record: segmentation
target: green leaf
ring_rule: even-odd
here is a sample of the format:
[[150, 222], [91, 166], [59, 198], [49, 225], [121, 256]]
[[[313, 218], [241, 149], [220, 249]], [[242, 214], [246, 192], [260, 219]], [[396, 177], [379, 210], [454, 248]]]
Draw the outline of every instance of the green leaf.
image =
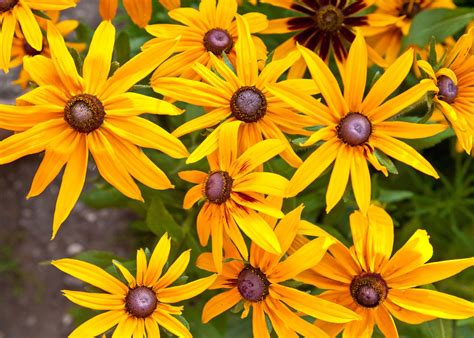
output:
[[236, 74], [236, 71], [234, 67], [228, 57], [226, 53], [224, 52], [223, 51], [222, 56], [223, 60], [227, 67], [232, 70], [233, 73]]
[[158, 236], [162, 236], [166, 232], [175, 240], [180, 243], [183, 238], [183, 231], [181, 226], [177, 224], [174, 218], [167, 209], [160, 197], [154, 196], [149, 207], [146, 218], [146, 223], [148, 227], [152, 232]]
[[76, 49], [69, 47], [68, 46], [68, 50], [71, 55], [73, 59], [77, 70], [79, 74], [82, 74], [83, 62], [83, 60], [81, 56]]
[[437, 319], [421, 324], [421, 328], [426, 337], [435, 338], [454, 338], [453, 333], [453, 321], [448, 320], [444, 319]]
[[430, 45], [428, 61], [430, 65], [434, 66], [437, 64], [437, 60], [436, 43], [436, 37], [434, 36], [432, 36], [430, 41]]
[[116, 40], [115, 49], [116, 60], [117, 60], [119, 64], [125, 64], [130, 58], [130, 56], [131, 50], [129, 37], [126, 31], [121, 31], [118, 36]]
[[111, 253], [110, 252], [94, 250], [88, 250], [90, 251], [85, 251], [80, 253], [73, 258], [90, 263], [104, 268], [110, 266], [110, 265], [114, 259], [116, 260], [120, 260], [118, 257]]
[[98, 209], [121, 206], [125, 206], [128, 201], [127, 197], [121, 193], [115, 188], [110, 186], [105, 188], [95, 189], [86, 192], [82, 194], [81, 199], [85, 202], [87, 206]]
[[386, 154], [382, 152], [377, 149], [375, 149], [374, 152], [375, 155], [378, 160], [382, 165], [386, 167], [389, 173], [394, 174], [398, 174], [398, 171], [395, 165], [392, 161]]
[[455, 135], [455, 134], [452, 128], [449, 128], [444, 131], [438, 134], [428, 138], [411, 140], [406, 140], [406, 144], [407, 143], [416, 149], [419, 150], [430, 148], [438, 144], [446, 139], [451, 137]]
[[38, 10], [32, 9], [33, 14], [39, 17], [43, 18], [47, 20], [51, 20], [51, 19], [45, 12]]
[[446, 9], [438, 8], [440, 9], [432, 9], [423, 11], [414, 17], [408, 36], [403, 40], [402, 49], [411, 44], [414, 44], [423, 47], [427, 45], [432, 37], [434, 36], [437, 41], [444, 41], [444, 39], [456, 33], [465, 27], [470, 21], [474, 20], [474, 10], [468, 8]]
[[415, 194], [414, 193], [410, 191], [398, 190], [391, 190], [380, 188], [380, 195], [378, 198], [379, 201], [383, 203], [393, 203], [402, 201], [407, 199], [411, 199]]

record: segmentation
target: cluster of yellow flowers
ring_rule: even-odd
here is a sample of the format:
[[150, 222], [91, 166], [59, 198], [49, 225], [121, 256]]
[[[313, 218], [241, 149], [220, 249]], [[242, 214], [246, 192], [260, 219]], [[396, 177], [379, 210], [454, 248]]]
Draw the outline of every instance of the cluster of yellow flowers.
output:
[[[260, 13], [238, 14], [237, 0], [202, 0], [198, 9], [181, 7], [179, 1], [160, 1], [179, 24], [150, 24], [151, 1], [122, 1], [133, 21], [155, 37], [143, 45], [142, 52], [115, 70], [110, 71], [116, 31], [112, 23], [118, 1], [101, 1], [100, 12], [105, 20], [97, 27], [80, 71], [67, 47], [86, 48], [65, 42], [63, 37], [76, 28], [77, 21], [58, 22], [59, 15], [50, 13], [53, 20], [40, 19], [31, 10], [62, 10], [76, 5], [74, 0], [0, 0], [1, 48], [0, 66], [5, 70], [23, 63], [20, 84], [34, 83], [38, 86], [17, 98], [16, 106], [0, 105], [0, 127], [16, 133], [0, 142], [0, 164], [8, 163], [26, 155], [44, 152], [44, 156], [27, 197], [39, 196], [65, 166], [53, 221], [53, 238], [77, 202], [85, 181], [90, 151], [101, 176], [130, 199], [144, 200], [134, 179], [157, 190], [174, 188], [167, 175], [144, 154], [141, 148], [156, 149], [174, 158], [187, 158], [188, 165], [207, 157], [209, 171], [181, 171], [178, 177], [195, 185], [186, 194], [183, 205], [184, 210], [203, 200], [196, 222], [200, 244], [205, 247], [211, 237], [212, 253], [201, 254], [196, 264], [213, 275], [183, 285], [171, 286], [184, 272], [191, 258], [187, 250], [163, 273], [170, 250], [170, 238], [166, 235], [160, 239], [148, 262], [144, 250], [137, 250], [136, 278], [124, 265], [114, 261], [126, 284], [92, 264], [70, 259], [52, 261], [55, 267], [100, 289], [106, 293], [64, 291], [64, 295], [76, 304], [105, 312], [80, 325], [70, 337], [94, 337], [117, 325], [112, 337], [160, 337], [158, 324], [179, 337], [191, 337], [189, 330], [174, 316], [182, 313], [182, 306], [169, 305], [195, 296], [207, 289], [228, 289], [209, 300], [201, 316], [205, 323], [243, 300], [243, 318], [252, 310], [253, 336], [269, 338], [266, 316], [278, 337], [327, 337], [343, 332], [343, 337], [370, 337], [375, 324], [386, 337], [399, 337], [392, 317], [413, 325], [437, 318], [460, 319], [474, 316], [474, 303], [446, 294], [416, 287], [442, 280], [474, 265], [474, 258], [428, 263], [433, 251], [427, 232], [419, 229], [391, 258], [394, 232], [391, 216], [371, 201], [371, 184], [368, 163], [387, 177], [389, 171], [378, 154], [387, 155], [437, 179], [438, 175], [429, 162], [401, 139], [427, 138], [452, 127], [463, 149], [471, 154], [474, 129], [474, 29], [463, 35], [448, 51], [440, 66], [416, 59], [413, 48], [400, 53], [400, 41], [415, 14], [429, 7], [453, 7], [452, 1], [308, 1], [270, 0], [260, 1], [301, 13], [296, 17], [270, 20]], [[350, 216], [353, 245], [350, 249], [319, 227], [301, 219], [302, 205], [285, 215], [281, 210], [283, 198], [295, 197], [334, 164], [326, 194], [327, 213], [342, 199], [350, 176], [353, 193], [359, 209]], [[146, 113], [170, 115], [183, 114], [172, 102], [179, 101], [206, 108], [204, 114], [186, 122], [171, 133], [139, 115]], [[414, 123], [393, 119], [396, 115], [423, 99], [428, 94], [449, 123]], [[294, 36], [277, 48], [271, 60], [267, 60], [267, 47], [255, 33], [270, 34], [294, 32]], [[291, 180], [263, 170], [265, 162], [278, 155], [291, 167], [297, 168]], [[208, 128], [214, 128], [190, 154], [177, 137]], [[287, 134], [305, 136], [302, 147], [318, 146], [303, 162], [289, 143]], [[152, 72], [150, 85], [163, 99], [128, 91]], [[387, 68], [365, 95], [368, 66], [372, 62]], [[394, 94], [414, 66], [424, 78], [404, 92]], [[284, 283], [290, 279], [326, 290], [316, 297]], [[343, 90], [326, 62], [334, 54]], [[375, 3], [376, 12], [366, 15], [357, 14]], [[312, 78], [302, 78], [307, 68]], [[48, 32], [45, 42], [40, 27]], [[302, 317], [317, 318], [313, 324]], [[251, 240], [250, 249], [242, 233]]]

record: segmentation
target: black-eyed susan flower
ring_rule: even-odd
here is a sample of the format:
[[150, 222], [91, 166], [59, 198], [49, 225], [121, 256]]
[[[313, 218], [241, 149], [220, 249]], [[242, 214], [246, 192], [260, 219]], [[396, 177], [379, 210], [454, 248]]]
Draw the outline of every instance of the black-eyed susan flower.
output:
[[419, 60], [417, 64], [433, 82], [438, 87], [437, 94], [434, 98], [437, 110], [441, 111], [452, 127], [456, 134], [462, 148], [470, 155], [473, 146], [474, 128], [474, 116], [472, 112], [474, 111], [474, 55], [472, 54], [473, 44], [473, 35], [469, 32], [461, 37], [448, 53], [443, 63], [439, 66], [431, 66], [426, 60]]
[[[342, 1], [317, 0], [309, 1], [291, 0], [287, 1], [271, 0], [262, 0], [261, 2], [270, 4], [296, 12], [294, 17], [270, 20], [268, 28], [261, 33], [268, 34], [294, 33], [294, 35], [276, 49], [274, 55], [276, 59], [283, 57], [290, 51], [295, 50], [297, 43], [315, 51], [323, 60], [327, 61], [331, 52], [340, 63], [347, 57], [347, 47], [355, 38], [354, 28], [367, 25], [367, 16], [359, 13], [368, 8], [374, 1], [370, 0]], [[306, 68], [305, 60], [301, 60], [292, 67], [289, 77], [296, 78], [302, 77]]]
[[[43, 55], [49, 58], [51, 56], [48, 44], [46, 39], [43, 39], [42, 48], [41, 50], [37, 50], [29, 45], [20, 29], [17, 28], [12, 46], [10, 68], [14, 68], [23, 64], [23, 57], [30, 57], [38, 55]], [[65, 37], [73, 32], [78, 27], [79, 23], [77, 20], [65, 20], [59, 21], [60, 13], [59, 11], [47, 11], [46, 13], [54, 24], [63, 37]], [[25, 90], [30, 80], [28, 73], [23, 69], [21, 69], [18, 79], [12, 82], [19, 85]], [[66, 41], [66, 46], [69, 48], [74, 48], [79, 52], [83, 51], [87, 46], [83, 43], [71, 42]], [[45, 31], [47, 30], [47, 20], [43, 18], [38, 18], [37, 20], [41, 28]]]
[[63, 290], [64, 296], [74, 303], [94, 310], [105, 311], [82, 324], [73, 331], [68, 337], [73, 338], [95, 337], [115, 327], [112, 337], [124, 338], [135, 337], [144, 337], [155, 338], [160, 337], [159, 326], [180, 337], [193, 337], [187, 328], [174, 316], [182, 314], [183, 306], [171, 305], [194, 297], [209, 288], [217, 278], [215, 274], [183, 285], [171, 286], [185, 271], [189, 263], [190, 257], [190, 250], [183, 252], [169, 268], [163, 273], [164, 268], [169, 256], [171, 241], [166, 234], [158, 242], [148, 262], [143, 248], [137, 251], [136, 260], [136, 274], [135, 278], [126, 267], [117, 261], [112, 262], [124, 277], [126, 284], [97, 266], [83, 261], [72, 259], [63, 259], [52, 261], [52, 265], [64, 272], [106, 292], [90, 292]]
[[[349, 217], [354, 246], [349, 249], [339, 242], [329, 248], [328, 252], [314, 268], [299, 275], [296, 279], [326, 290], [319, 297], [349, 307], [363, 318], [346, 324], [329, 323], [321, 320], [316, 321], [316, 325], [334, 337], [343, 329], [343, 338], [362, 337], [371, 337], [375, 324], [386, 337], [399, 337], [393, 318], [411, 324], [419, 324], [436, 318], [463, 319], [474, 316], [474, 303], [441, 292], [415, 287], [436, 282], [452, 276], [469, 267], [474, 266], [474, 258], [469, 258], [427, 263], [433, 254], [433, 248], [429, 242], [429, 236], [425, 230], [417, 230], [404, 246], [392, 256], [394, 229], [392, 219], [382, 208], [371, 205], [366, 216], [358, 210]], [[304, 221], [299, 232], [311, 236], [330, 236], [325, 231]], [[291, 252], [308, 243], [308, 239], [299, 236], [294, 243]]]
[[238, 148], [238, 132], [240, 120], [225, 124], [220, 130], [219, 140], [217, 151], [208, 157], [210, 169], [209, 173], [198, 171], [185, 171], [178, 173], [181, 178], [196, 185], [187, 192], [182, 206], [186, 209], [190, 209], [198, 200], [205, 199], [197, 219], [197, 231], [201, 245], [206, 246], [210, 235], [212, 239], [212, 251], [216, 267], [220, 272], [222, 264], [223, 237], [228, 237], [233, 241], [244, 257], [248, 257], [247, 247], [240, 231], [241, 230], [253, 241], [258, 245], [268, 251], [276, 254], [282, 252], [277, 238], [269, 225], [258, 212], [279, 218], [283, 216], [281, 210], [270, 203], [264, 198], [264, 194], [271, 196], [283, 196], [288, 183], [287, 179], [275, 173], [259, 172], [254, 170], [286, 148], [285, 143], [277, 139], [266, 140], [252, 146], [240, 155]]
[[[265, 87], [268, 83], [276, 83], [281, 75], [300, 57], [297, 52], [291, 53], [284, 59], [271, 62], [259, 73], [257, 64], [256, 49], [254, 42], [251, 38], [249, 25], [244, 17], [237, 15], [237, 27], [239, 38], [235, 46], [236, 54], [236, 72], [222, 61], [209, 52], [209, 58], [218, 75], [201, 64], [196, 64], [193, 68], [205, 82], [180, 78], [173, 78], [169, 77], [152, 79], [151, 83], [154, 90], [164, 95], [180, 101], [211, 108], [209, 112], [178, 127], [172, 134], [178, 137], [196, 130], [215, 126], [222, 122], [221, 126], [230, 121], [238, 120], [242, 121], [238, 142], [241, 151], [262, 140], [276, 138], [285, 142], [288, 146], [281, 155], [286, 162], [295, 167], [299, 166], [302, 162], [293, 150], [284, 133], [290, 134], [309, 133], [302, 128], [309, 123], [307, 117], [297, 113], [285, 102], [271, 94]], [[220, 126], [219, 125], [193, 152], [188, 159], [188, 164], [197, 161], [215, 149]], [[286, 80], [279, 82], [282, 86], [293, 88], [311, 95], [317, 92], [317, 88], [311, 80]]]
[[[181, 38], [175, 50], [176, 54], [163, 63], [153, 74], [152, 81], [163, 76], [178, 76], [186, 78], [194, 78], [198, 76], [192, 68], [193, 63], [200, 63], [209, 67], [211, 62], [210, 53], [220, 58], [225, 52], [232, 64], [235, 64], [236, 54], [235, 46], [239, 35], [236, 24], [237, 6], [237, 0], [202, 0], [199, 5], [199, 11], [193, 8], [183, 7], [169, 11], [168, 16], [181, 24], [160, 24], [150, 25], [146, 27], [147, 32], [156, 37], [144, 44], [143, 48], [146, 49], [163, 40]], [[267, 27], [268, 23], [265, 15], [253, 12], [243, 15], [249, 23], [250, 33], [258, 33]], [[261, 38], [251, 35], [256, 47], [256, 60], [261, 60], [261, 66], [266, 58], [266, 48]]]
[[436, 91], [437, 87], [430, 80], [425, 80], [402, 93], [383, 103], [400, 85], [408, 73], [413, 62], [413, 51], [409, 50], [390, 66], [364, 97], [367, 69], [367, 50], [363, 36], [359, 31], [350, 50], [343, 77], [344, 95], [342, 94], [336, 79], [322, 59], [313, 52], [304, 47], [299, 47], [314, 80], [319, 88], [326, 103], [323, 104], [314, 98], [289, 88], [283, 88], [273, 84], [266, 86], [272, 93], [314, 119], [315, 124], [322, 127], [311, 135], [303, 145], [308, 146], [323, 140], [324, 143], [313, 152], [296, 171], [289, 184], [288, 195], [294, 196], [305, 188], [313, 181], [320, 176], [323, 171], [335, 162], [326, 195], [327, 213], [331, 210], [343, 196], [350, 175], [356, 201], [362, 211], [366, 212], [370, 203], [371, 195], [371, 184], [367, 160], [377, 169], [387, 174], [387, 170], [378, 160], [375, 153], [375, 148], [433, 177], [439, 177], [431, 164], [411, 147], [395, 138], [413, 139], [431, 136], [445, 130], [446, 126], [435, 124], [419, 124], [400, 121], [388, 120], [401, 111], [418, 101], [429, 91]]
[[368, 15], [367, 18], [369, 24], [361, 28], [367, 38], [368, 44], [381, 56], [385, 57], [387, 63], [390, 64], [399, 56], [402, 37], [407, 36], [414, 17], [422, 11], [435, 8], [454, 8], [455, 6], [452, 0], [377, 0], [375, 3], [376, 8], [374, 12]]
[[[246, 318], [252, 307], [252, 318], [253, 336], [259, 338], [270, 337], [267, 326], [266, 315], [270, 320], [272, 326], [278, 337], [296, 337], [296, 332], [306, 337], [327, 337], [326, 333], [300, 316], [308, 316], [323, 319], [332, 323], [346, 323], [360, 318], [355, 313], [344, 307], [283, 284], [320, 260], [334, 241], [328, 237], [322, 237], [308, 243], [292, 254], [286, 256], [287, 251], [294, 239], [299, 227], [302, 207], [298, 207], [279, 221], [274, 230], [283, 252], [277, 255], [265, 251], [252, 243], [249, 262], [243, 261], [237, 252], [229, 250], [230, 261], [225, 263], [214, 284], [210, 289], [228, 289], [210, 299], [203, 308], [202, 319], [205, 323], [243, 301], [244, 310], [241, 317]], [[205, 270], [215, 272], [211, 254], [203, 253], [197, 260], [197, 266]]]
[[33, 14], [32, 10], [61, 10], [76, 6], [76, 1], [72, 0], [53, 0], [49, 1], [37, 0], [0, 0], [0, 51], [0, 67], [6, 72], [8, 72], [11, 57], [12, 43], [17, 24], [20, 25], [23, 35], [30, 46], [36, 50], [42, 50], [43, 36], [38, 21], [38, 17]]
[[157, 149], [173, 157], [182, 158], [188, 155], [186, 148], [179, 140], [157, 125], [137, 115], [144, 113], [177, 114], [183, 112], [167, 102], [139, 94], [125, 92], [143, 78], [172, 53], [174, 41], [167, 41], [144, 53], [139, 54], [121, 67], [109, 78], [114, 43], [115, 29], [110, 22], [103, 22], [97, 29], [92, 40], [88, 54], [84, 61], [82, 76], [79, 75], [74, 62], [59, 31], [50, 22], [47, 35], [52, 59], [39, 55], [24, 60], [24, 67], [38, 87], [17, 99], [19, 106], [0, 105], [0, 128], [19, 132], [0, 142], [0, 164], [8, 163], [26, 155], [45, 151], [45, 155], [34, 178], [28, 197], [38, 196], [65, 166], [53, 221], [53, 238], [77, 201], [85, 180], [89, 151], [91, 152], [99, 172], [103, 178], [128, 197], [139, 200], [143, 200], [139, 189], [132, 177], [155, 189], [167, 189], [173, 187], [164, 173], [149, 160], [139, 147]]

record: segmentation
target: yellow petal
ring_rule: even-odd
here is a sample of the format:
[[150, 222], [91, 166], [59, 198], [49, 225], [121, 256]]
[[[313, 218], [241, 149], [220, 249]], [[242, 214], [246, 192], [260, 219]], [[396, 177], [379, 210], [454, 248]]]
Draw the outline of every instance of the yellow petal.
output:
[[239, 205], [241, 208], [242, 206], [247, 209], [251, 209], [265, 214], [276, 218], [280, 218], [284, 216], [280, 209], [276, 208], [273, 204], [267, 203], [265, 199], [260, 195], [249, 192], [245, 193], [232, 192], [231, 197], [232, 201]]
[[298, 48], [305, 60], [313, 79], [316, 83], [330, 110], [331, 114], [337, 118], [339, 118], [345, 115], [349, 112], [349, 107], [343, 97], [336, 79], [326, 64], [317, 54], [302, 46], [298, 45]]
[[139, 2], [135, 0], [123, 0], [123, 4], [125, 9], [130, 16], [133, 22], [140, 27], [143, 28], [147, 25], [151, 18], [152, 14], [152, 0], [143, 0]]
[[115, 27], [108, 21], [103, 21], [97, 28], [93, 36], [89, 49], [89, 51], [84, 61], [83, 68], [83, 73], [85, 89], [86, 92], [92, 94], [98, 94], [101, 90], [107, 79], [109, 74], [113, 51], [114, 51], [115, 33]]
[[367, 52], [367, 47], [362, 32], [358, 30], [355, 38], [350, 48], [346, 62], [346, 74], [344, 77], [344, 98], [348, 104], [349, 111], [354, 112], [361, 112], [361, 105], [364, 94], [367, 74], [367, 61], [368, 57]]
[[246, 175], [235, 181], [232, 187], [232, 191], [237, 192], [256, 192], [270, 195], [275, 196], [279, 196], [283, 197], [287, 187], [288, 183], [289, 183], [287, 179], [277, 174], [273, 173], [258, 172], [254, 172]]
[[57, 200], [54, 214], [52, 234], [52, 238], [53, 240], [60, 226], [68, 216], [78, 199], [82, 190], [84, 184], [87, 171], [88, 155], [88, 144], [86, 136], [76, 132], [76, 139], [73, 144], [75, 145], [73, 152], [66, 165], [61, 184]]
[[191, 183], [199, 184], [204, 183], [208, 175], [208, 174], [201, 171], [195, 170], [191, 170], [187, 171], [182, 171], [178, 173], [178, 175], [181, 179]]
[[158, 281], [154, 286], [154, 289], [157, 290], [164, 288], [176, 281], [185, 271], [190, 259], [190, 250], [188, 250], [183, 252], [169, 268], [166, 272]]
[[63, 290], [63, 295], [71, 301], [81, 306], [86, 307], [90, 309], [97, 310], [125, 310], [125, 296], [123, 295], [106, 294], [98, 293], [85, 292], [75, 291]]
[[147, 270], [144, 277], [144, 284], [150, 287], [154, 285], [161, 275], [162, 270], [165, 265], [169, 255], [171, 243], [171, 241], [167, 234], [164, 234], [160, 239], [152, 253]]
[[29, 6], [21, 2], [15, 7], [15, 12], [23, 34], [26, 40], [30, 46], [37, 50], [42, 50], [43, 44], [43, 36], [39, 26], [36, 19], [33, 14]]
[[118, 295], [126, 295], [129, 289], [120, 281], [102, 269], [90, 263], [72, 259], [61, 259], [52, 261], [51, 264], [62, 271], [87, 283], [97, 287], [107, 292]]
[[188, 153], [184, 145], [177, 138], [173, 136], [161, 127], [141, 117], [133, 116], [134, 117], [120, 118], [111, 117], [104, 121], [103, 127], [109, 130], [113, 133], [127, 140], [132, 143], [142, 147], [157, 149], [174, 158], [182, 158], [187, 157]]
[[267, 276], [272, 283], [276, 283], [285, 281], [289, 279], [292, 279], [298, 274], [317, 265], [328, 249], [334, 242], [331, 238], [325, 237], [319, 238], [311, 241], [294, 252], [283, 261], [278, 264], [272, 269], [266, 273]]
[[422, 172], [435, 178], [439, 178], [439, 177], [435, 170], [427, 160], [418, 153], [415, 149], [408, 145], [403, 142], [389, 136], [382, 134], [374, 133], [371, 137], [371, 142], [375, 148], [378, 148], [387, 155], [407, 164]]
[[352, 187], [355, 197], [357, 203], [361, 211], [366, 214], [370, 204], [371, 198], [371, 187], [370, 174], [366, 160], [362, 150], [358, 148], [359, 149], [354, 150], [354, 153], [352, 157], [351, 168], [351, 179]]
[[377, 124], [377, 132], [383, 133], [396, 138], [413, 139], [421, 138], [430, 137], [439, 133], [447, 129], [448, 127], [447, 125], [435, 124], [426, 124], [412, 123], [400, 121], [386, 121]]
[[374, 326], [375, 320], [373, 312], [369, 311], [365, 309], [357, 309], [357, 312], [361, 314], [362, 319], [357, 321], [353, 321], [347, 324], [343, 332], [342, 338], [350, 338], [354, 337], [363, 338], [371, 338], [373, 333]]
[[159, 325], [164, 327], [167, 330], [173, 334], [179, 337], [188, 338], [192, 338], [191, 334], [185, 326], [178, 320], [174, 317], [163, 311], [155, 311], [152, 315], [153, 319], [158, 322]]
[[330, 140], [323, 144], [309, 156], [297, 170], [291, 179], [288, 187], [287, 194], [288, 197], [295, 196], [321, 175], [321, 174], [335, 159], [340, 144], [338, 140]]
[[169, 189], [174, 187], [164, 172], [152, 161], [145, 155], [143, 151], [133, 144], [127, 141], [117, 137], [113, 134], [106, 130], [102, 131], [106, 137], [112, 141], [114, 145], [114, 150], [118, 159], [125, 167], [128, 172], [139, 181], [151, 188], [159, 190]]
[[393, 319], [386, 307], [382, 305], [383, 306], [378, 306], [376, 310], [374, 311], [375, 321], [377, 325], [382, 332], [386, 338], [397, 338], [399, 337], [397, 329]]
[[224, 93], [225, 92], [231, 98], [235, 90], [234, 90], [233, 86], [224, 80], [219, 76], [204, 65], [196, 62], [192, 69], [206, 82], [210, 85], [220, 90]]
[[[2, 13], [2, 17], [3, 21], [0, 33], [0, 44], [1, 52], [0, 63], [0, 67], [5, 71], [3, 72], [8, 73], [11, 55], [12, 45], [14, 35], [15, 31], [16, 23], [17, 22], [15, 16], [10, 12], [6, 12], [6, 14]], [[37, 25], [36, 19], [32, 25]]]
[[214, 282], [216, 280], [217, 274], [215, 274], [208, 277], [202, 278], [186, 284], [178, 286], [171, 287], [164, 289], [162, 289], [157, 292], [157, 296], [161, 302], [170, 303], [174, 303], [189, 299], [194, 297], [200, 294], [209, 288]]
[[225, 171], [229, 171], [233, 162], [237, 159], [238, 155], [238, 141], [239, 129], [242, 122], [240, 121], [232, 121], [221, 125], [219, 134], [218, 147], [219, 165], [221, 169]]
[[131, 337], [137, 325], [138, 320], [136, 317], [130, 316], [126, 316], [128, 317], [122, 319], [117, 326], [114, 331], [112, 338], [114, 338]]
[[232, 208], [231, 214], [242, 231], [261, 248], [273, 254], [281, 254], [281, 248], [278, 240], [272, 229], [261, 217], [261, 216], [251, 209], [243, 208]]
[[384, 280], [393, 288], [409, 288], [432, 283], [448, 278], [464, 270], [465, 269], [474, 265], [474, 258], [466, 258], [464, 259], [460, 259], [443, 261], [425, 264], [403, 275], [394, 278], [390, 276]]
[[434, 84], [432, 80], [428, 80], [424, 79], [418, 84], [414, 86], [402, 93], [387, 101], [381, 105], [377, 107], [372, 110], [367, 110], [365, 113], [372, 123], [376, 124], [390, 118], [400, 112], [404, 109], [412, 105], [420, 100], [428, 91], [432, 91], [437, 92], [438, 88]]
[[387, 278], [394, 278], [405, 274], [421, 266], [431, 258], [434, 250], [429, 242], [429, 237], [426, 231], [418, 229], [405, 244], [403, 247], [398, 250], [390, 260], [382, 269], [380, 273]]
[[468, 301], [460, 298], [436, 291], [424, 289], [409, 289], [403, 290], [395, 289], [391, 289], [389, 297], [392, 302], [406, 309], [434, 317], [449, 319], [465, 319], [474, 316], [474, 303]]
[[193, 205], [200, 200], [206, 197], [203, 193], [203, 186], [204, 185], [200, 184], [191, 188], [186, 194], [183, 201], [183, 208], [187, 210], [188, 209], [192, 208]]
[[99, 12], [103, 20], [110, 20], [114, 19], [117, 11], [118, 4], [118, 0], [99, 0]]
[[223, 257], [223, 247], [224, 225], [225, 221], [224, 217], [223, 208], [219, 205], [215, 210], [216, 211], [212, 216], [210, 225], [211, 235], [211, 241], [212, 253], [214, 264], [218, 273], [221, 273], [222, 269]]
[[138, 54], [118, 69], [107, 81], [103, 87], [104, 89], [100, 95], [100, 99], [104, 100], [115, 95], [124, 93], [130, 88], [145, 77], [150, 73], [173, 53], [177, 42], [176, 40], [167, 40], [158, 43], [145, 51]]
[[279, 299], [288, 305], [295, 309], [313, 317], [321, 319], [329, 322], [338, 323], [344, 323], [360, 319], [358, 315], [352, 311], [342, 306], [304, 292], [296, 289], [277, 284], [272, 284], [269, 289], [270, 293], [270, 296]]
[[172, 132], [172, 135], [179, 137], [194, 131], [212, 127], [220, 122], [225, 120], [231, 113], [230, 108], [228, 107], [224, 107], [222, 108], [217, 108], [203, 115], [193, 119], [181, 125]]
[[431, 79], [436, 80], [436, 75], [432, 67], [427, 61], [423, 60], [418, 60], [417, 62], [417, 66], [421, 68]]
[[55, 67], [64, 86], [69, 91], [69, 95], [73, 96], [81, 92], [82, 92], [82, 80], [79, 76], [75, 63], [65, 44], [63, 36], [52, 23], [48, 20], [48, 30], [47, 37], [51, 52], [51, 58]]
[[98, 129], [86, 135], [87, 136], [89, 147], [100, 174], [107, 181], [125, 195], [131, 198], [143, 201], [140, 190], [124, 166], [119, 160], [115, 153], [113, 146], [100, 130]]
[[249, 26], [245, 18], [239, 15], [236, 15], [237, 28], [238, 34], [238, 39], [235, 46], [236, 54], [236, 69], [238, 77], [243, 80], [244, 84], [247, 86], [251, 86], [255, 85], [258, 75], [258, 69], [256, 51], [255, 46], [251, 37]]
[[389, 298], [384, 301], [383, 307], [384, 305], [394, 317], [401, 321], [411, 324], [419, 324], [431, 320], [435, 319], [436, 317], [423, 314], [419, 313], [415, 311], [408, 310], [395, 304]]
[[243, 79], [237, 77], [235, 73], [221, 60], [215, 56], [212, 52], [209, 52], [209, 55], [211, 62], [212, 65], [222, 78], [228, 83], [236, 90], [244, 85]]
[[160, 334], [159, 329], [157, 324], [152, 318], [148, 317], [146, 319], [145, 317], [145, 322], [146, 334], [148, 338], [160, 338]]
[[379, 271], [382, 266], [389, 260], [393, 249], [394, 233], [394, 227], [393, 222], [389, 214], [383, 209], [373, 204], [368, 208], [368, 218], [369, 222], [367, 232], [366, 254], [368, 267], [371, 271]]
[[349, 177], [349, 172], [350, 172], [353, 154], [352, 147], [345, 146], [341, 146], [338, 152], [331, 175], [329, 183], [326, 194], [326, 213], [329, 213], [332, 209], [340, 200], [345, 192]]
[[281, 152], [286, 149], [287, 146], [285, 142], [275, 139], [270, 139], [259, 142], [249, 148], [233, 163], [231, 168], [229, 172], [231, 176], [237, 178], [246, 174], [250, 172], [256, 168], [260, 165], [272, 158]]
[[265, 313], [262, 308], [262, 304], [260, 303], [254, 303], [252, 309], [253, 307], [252, 314], [252, 325], [253, 337], [257, 338], [270, 338], [270, 336], [268, 330], [267, 323], [265, 317]]
[[115, 310], [102, 313], [90, 319], [75, 329], [68, 337], [71, 338], [81, 338], [99, 335], [107, 331], [114, 326], [123, 319], [128, 317], [127, 313], [123, 310]]
[[370, 90], [363, 102], [361, 106], [361, 112], [367, 114], [375, 109], [389, 96], [398, 88], [410, 71], [413, 61], [413, 50], [411, 49], [402, 55], [387, 69]]
[[128, 282], [129, 288], [135, 288], [137, 284], [137, 283], [135, 278], [126, 267], [119, 262], [115, 260], [112, 261], [112, 262], [117, 269], [118, 267], [118, 269], [126, 280]]
[[282, 59], [278, 60], [274, 60], [265, 66], [265, 67], [261, 72], [256, 82], [256, 87], [263, 87], [265, 84], [277, 82], [281, 75], [297, 61], [301, 57], [298, 51], [293, 51], [288, 54], [288, 56]]
[[136, 260], [136, 268], [137, 284], [139, 285], [143, 285], [144, 283], [144, 276], [146, 272], [147, 268], [147, 262], [145, 253], [143, 249], [139, 249], [138, 251], [137, 249]]
[[60, 90], [64, 88], [59, 75], [52, 60], [42, 55], [38, 55], [31, 58], [24, 58], [24, 68], [30, 76], [33, 82], [37, 83], [40, 86], [45, 86], [52, 85]]

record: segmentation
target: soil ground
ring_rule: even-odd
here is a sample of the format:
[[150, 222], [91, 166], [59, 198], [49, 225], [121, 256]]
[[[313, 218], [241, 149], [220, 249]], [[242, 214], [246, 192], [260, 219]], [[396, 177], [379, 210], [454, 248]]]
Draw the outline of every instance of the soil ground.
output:
[[[52, 267], [48, 262], [52, 259], [71, 257], [85, 250], [100, 250], [111, 251], [119, 256], [128, 257], [132, 254], [125, 239], [128, 235], [127, 226], [131, 216], [126, 210], [91, 210], [81, 203], [77, 204], [54, 241], [50, 241], [52, 221], [60, 179], [56, 179], [40, 197], [25, 200], [35, 171], [41, 160], [41, 155], [33, 155], [0, 167], [0, 338], [65, 338], [74, 328], [72, 317], [68, 313], [72, 305], [61, 293], [62, 289], [81, 289], [82, 283]], [[95, 27], [99, 21], [97, 0], [82, 0], [77, 8], [66, 11], [64, 17], [74, 17]], [[0, 103], [14, 103], [15, 98], [21, 94], [21, 88], [11, 85], [11, 81], [17, 74], [13, 71], [6, 75], [0, 71]], [[0, 140], [8, 136], [9, 132], [0, 129]], [[93, 177], [97, 174], [92, 167], [87, 177]]]

